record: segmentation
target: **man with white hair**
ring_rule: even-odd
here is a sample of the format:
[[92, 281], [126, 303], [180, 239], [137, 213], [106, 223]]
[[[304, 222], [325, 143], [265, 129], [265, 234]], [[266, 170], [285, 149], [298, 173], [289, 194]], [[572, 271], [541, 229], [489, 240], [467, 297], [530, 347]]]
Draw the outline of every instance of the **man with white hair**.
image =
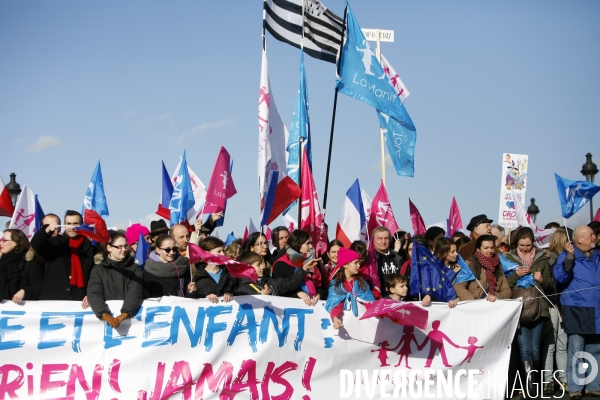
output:
[[565, 244], [565, 251], [558, 256], [553, 273], [561, 294], [561, 309], [563, 318], [564, 330], [568, 336], [567, 378], [570, 398], [574, 400], [581, 399], [584, 388], [586, 396], [600, 397], [600, 375], [597, 368], [586, 369], [588, 365], [600, 364], [600, 250], [595, 250], [596, 236], [590, 227], [583, 225], [576, 227], [573, 233], [573, 241]]

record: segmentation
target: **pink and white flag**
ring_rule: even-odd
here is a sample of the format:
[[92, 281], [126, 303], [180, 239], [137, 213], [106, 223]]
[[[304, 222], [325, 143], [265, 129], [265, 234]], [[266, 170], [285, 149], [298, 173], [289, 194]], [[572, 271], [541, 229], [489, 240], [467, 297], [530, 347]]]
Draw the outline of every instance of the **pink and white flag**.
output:
[[461, 215], [456, 201], [455, 197], [453, 197], [450, 210], [449, 219], [449, 228], [448, 237], [450, 237], [457, 231], [463, 228]]
[[264, 49], [262, 55], [262, 60], [258, 108], [259, 143], [258, 144], [258, 175], [260, 199], [260, 209], [263, 210], [266, 193], [269, 186], [273, 171], [279, 171], [278, 181], [282, 181], [286, 177], [287, 159], [286, 145], [289, 133], [282, 121], [277, 110], [271, 89], [268, 74], [268, 66], [266, 52]]
[[187, 255], [190, 260], [190, 265], [200, 261], [203, 261], [208, 264], [225, 265], [230, 274], [233, 278], [248, 278], [255, 282], [259, 279], [257, 273], [253, 266], [231, 259], [224, 255], [216, 254], [212, 254], [202, 249], [197, 245], [190, 242], [188, 245]]
[[289, 211], [286, 215], [281, 215], [282, 220], [284, 221], [284, 224], [288, 229], [291, 234], [294, 230], [298, 229], [298, 224], [296, 220], [290, 215]]
[[371, 234], [375, 228], [379, 226], [384, 226], [388, 228], [392, 235], [398, 230], [398, 226], [388, 198], [388, 194], [382, 181], [380, 187], [373, 200], [369, 217], [368, 230]]
[[[556, 230], [555, 228], [543, 230], [538, 228], [531, 217], [526, 211], [524, 207], [520, 201], [514, 201], [516, 212], [517, 223], [521, 226], [525, 227], [529, 227], [533, 230], [536, 243], [537, 247], [542, 248], [546, 248], [549, 246], [552, 235]], [[516, 195], [513, 193], [514, 198], [517, 199]]]
[[9, 229], [20, 229], [30, 241], [35, 232], [35, 196], [29, 187], [25, 185], [22, 190], [21, 194], [19, 196], [15, 205], [15, 209], [10, 222]]
[[396, 92], [400, 99], [402, 103], [410, 94], [410, 93], [394, 69], [386, 58], [381, 53], [381, 65], [390, 83], [396, 90]]
[[10, 194], [3, 181], [0, 176], [0, 216], [12, 217], [14, 210], [14, 206], [11, 199]]
[[425, 225], [420, 213], [416, 207], [409, 198], [409, 209], [412, 226], [414, 235], [424, 235], [426, 231]]
[[360, 234], [360, 240], [367, 242], [370, 237], [370, 232], [368, 232], [368, 225], [372, 203], [372, 199], [368, 195], [365, 190], [361, 188], [361, 196], [363, 207], [364, 213], [366, 220], [361, 229]]
[[426, 329], [428, 324], [428, 310], [414, 304], [386, 298], [382, 298], [368, 305], [365, 314], [360, 319], [365, 319], [375, 317], [384, 317], [389, 319], [393, 322], [403, 326], [413, 326], [422, 329]]
[[301, 210], [301, 215], [300, 228], [310, 234], [312, 239], [317, 256], [319, 256], [327, 251], [327, 240], [324, 233], [324, 219], [320, 207], [312, 173], [307, 157], [305, 148], [303, 154], [301, 177], [302, 181]]
[[224, 212], [226, 200], [230, 198], [237, 193], [232, 177], [230, 175], [230, 155], [224, 147], [221, 147], [219, 154], [217, 158], [209, 184], [206, 197], [206, 202], [203, 213], [211, 213]]
[[[194, 217], [198, 217], [199, 214], [204, 204], [206, 199], [207, 191], [206, 187], [197, 175], [191, 169], [188, 163], [188, 173], [189, 175], [195, 202], [192, 209], [188, 210], [187, 215], [188, 221], [192, 221]], [[180, 159], [171, 178], [174, 187], [181, 167], [182, 159], [180, 156]]]

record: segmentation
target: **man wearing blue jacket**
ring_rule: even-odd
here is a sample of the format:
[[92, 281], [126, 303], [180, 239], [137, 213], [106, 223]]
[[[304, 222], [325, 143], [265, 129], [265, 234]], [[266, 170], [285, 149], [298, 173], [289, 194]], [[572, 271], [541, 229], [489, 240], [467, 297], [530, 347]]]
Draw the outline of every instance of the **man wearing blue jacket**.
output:
[[577, 226], [573, 232], [573, 242], [568, 242], [565, 246], [565, 251], [559, 255], [553, 270], [555, 280], [561, 293], [561, 307], [564, 329], [568, 336], [567, 380], [571, 399], [582, 399], [582, 393], [585, 389], [586, 397], [600, 397], [600, 375], [599, 371], [600, 359], [600, 251], [595, 249], [596, 236], [591, 228], [587, 226]]

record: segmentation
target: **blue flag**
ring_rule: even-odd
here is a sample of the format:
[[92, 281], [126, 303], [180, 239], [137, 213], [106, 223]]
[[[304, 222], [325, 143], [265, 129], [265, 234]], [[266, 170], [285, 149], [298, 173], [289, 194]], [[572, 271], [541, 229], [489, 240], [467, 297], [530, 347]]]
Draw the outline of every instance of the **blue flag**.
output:
[[176, 224], [181, 223], [187, 219], [187, 211], [194, 206], [195, 202], [188, 170], [186, 158], [186, 152], [184, 151], [180, 168], [174, 184], [173, 193], [169, 206], [170, 212], [170, 225], [172, 226]]
[[139, 240], [138, 238], [137, 247], [135, 255], [135, 261], [133, 261], [143, 269], [143, 267], [148, 257], [149, 245], [140, 231]]
[[339, 74], [337, 78], [337, 88], [339, 92], [362, 101], [373, 107], [377, 110], [388, 115], [407, 128], [414, 130], [414, 125], [395, 89], [391, 85], [380, 64], [363, 34], [348, 4], [347, 7], [347, 29], [339, 62]]
[[454, 283], [468, 282], [476, 280], [475, 276], [463, 258], [462, 258], [459, 253], [457, 260], [457, 264], [458, 263], [461, 269], [458, 273], [456, 277], [456, 279]]
[[228, 245], [234, 242], [234, 241], [238, 239], [235, 237], [233, 232], [230, 232], [227, 237], [225, 242], [223, 243], [226, 245]]
[[109, 212], [104, 191], [100, 162], [99, 160], [93, 174], [89, 184], [83, 201], [83, 205], [81, 214], [83, 215], [85, 209], [90, 209], [96, 211], [101, 217], [109, 216]]
[[587, 203], [600, 189], [600, 187], [588, 181], [576, 181], [563, 178], [559, 176], [555, 173], [555, 177], [557, 185], [559, 200], [561, 204], [563, 218], [569, 218]]
[[[506, 259], [502, 254], [499, 254], [499, 259], [505, 275], [507, 277], [513, 273], [516, 269], [520, 267], [519, 265]], [[532, 275], [528, 274], [520, 278], [517, 282], [517, 286], [524, 288], [535, 285]]]
[[164, 208], [168, 208], [172, 197], [173, 189], [173, 185], [163, 161], [162, 162], [162, 181], [161, 200], [161, 204]]
[[416, 142], [416, 131], [414, 126], [410, 128], [399, 123], [394, 119], [385, 114], [378, 112], [379, 122], [385, 138], [387, 149], [396, 171], [399, 176], [414, 177], [414, 158]]
[[45, 215], [38, 200], [38, 195], [35, 195], [35, 232], [39, 231], [42, 225], [41, 223]]
[[413, 296], [421, 295], [421, 297], [428, 295], [432, 296], [437, 301], [446, 302], [458, 298], [453, 287], [453, 283], [456, 273], [452, 270], [444, 265], [440, 260], [433, 256], [427, 248], [413, 241], [413, 249], [411, 270], [410, 283], [410, 294]]

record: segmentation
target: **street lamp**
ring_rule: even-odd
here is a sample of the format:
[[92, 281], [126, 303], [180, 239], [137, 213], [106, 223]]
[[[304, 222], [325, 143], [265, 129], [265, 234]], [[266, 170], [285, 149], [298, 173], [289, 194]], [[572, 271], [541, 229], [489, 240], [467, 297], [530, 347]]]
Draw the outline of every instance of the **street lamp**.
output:
[[[592, 154], [587, 152], [586, 157], [586, 163], [582, 167], [581, 173], [586, 177], [586, 180], [593, 183], [594, 181], [594, 176], [598, 173], [598, 169], [596, 164], [592, 162]], [[593, 203], [590, 197], [590, 220], [593, 220]]]
[[538, 206], [535, 203], [535, 199], [533, 198], [531, 198], [531, 203], [527, 209], [528, 214], [532, 217], [534, 223], [535, 223], [537, 214], [539, 214], [540, 211]]
[[11, 172], [10, 177], [10, 181], [6, 186], [7, 189], [11, 198], [12, 204], [13, 202], [13, 206], [16, 204], [18, 197], [22, 190], [21, 189], [20, 184], [17, 183], [15, 179], [16, 178], [16, 174]]

